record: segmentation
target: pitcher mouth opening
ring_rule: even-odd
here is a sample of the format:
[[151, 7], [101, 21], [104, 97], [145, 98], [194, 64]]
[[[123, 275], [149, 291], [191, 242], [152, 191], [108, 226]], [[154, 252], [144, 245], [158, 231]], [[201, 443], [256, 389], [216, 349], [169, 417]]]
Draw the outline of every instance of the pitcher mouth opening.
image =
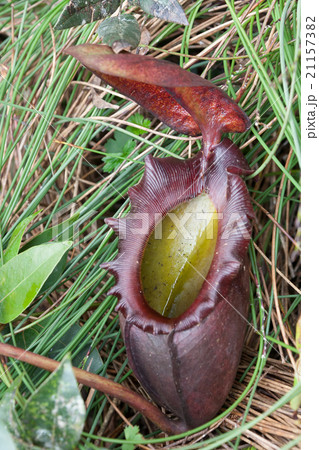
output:
[[171, 318], [176, 318], [182, 315], [195, 301], [204, 283], [211, 266], [214, 257], [218, 231], [218, 216], [214, 205], [207, 193], [202, 193], [195, 197], [180, 204], [165, 215], [156, 225], [154, 230], [150, 235], [146, 243], [141, 264], [141, 284], [144, 297], [149, 307], [164, 317]]
[[[224, 139], [215, 149], [209, 160], [205, 176], [201, 177], [201, 166], [202, 154], [198, 153], [195, 157], [187, 160], [178, 160], [174, 158], [154, 158], [150, 156], [146, 158], [145, 173], [139, 184], [129, 190], [129, 195], [131, 202], [131, 212], [123, 219], [106, 219], [107, 223], [114, 229], [119, 236], [125, 231], [125, 238], [119, 240], [119, 257], [101, 266], [114, 273], [116, 284], [108, 293], [118, 297], [117, 309], [129, 323], [153, 334], [170, 334], [173, 330], [180, 331], [188, 329], [198, 324], [206, 318], [218, 304], [228, 298], [234, 280], [242, 270], [249, 270], [243, 266], [251, 234], [250, 219], [254, 217], [247, 189], [241, 176], [251, 172], [239, 149], [228, 139]], [[178, 243], [184, 241], [181, 235], [176, 242], [176, 250], [182, 250], [177, 267], [169, 263], [172, 247], [155, 239], [156, 228], [161, 222], [162, 231], [168, 235], [173, 218], [168, 213], [177, 211], [177, 222], [186, 225], [180, 211], [187, 212], [187, 207], [194, 207], [194, 203], [199, 202], [198, 207], [199, 212], [203, 201], [205, 210], [212, 219], [212, 223], [202, 220], [202, 226], [216, 236], [216, 241], [206, 240], [196, 246], [189, 245], [189, 253], [183, 256], [183, 249], [179, 249]], [[185, 267], [201, 273], [196, 280], [188, 285], [188, 272], [182, 273], [184, 261]], [[205, 262], [204, 267], [198, 266], [198, 258], [191, 256], [195, 246], [203, 253]], [[138, 225], [145, 217], [147, 222], [143, 230]], [[177, 307], [179, 296], [188, 299]], [[162, 291], [161, 295], [152, 296], [155, 290]], [[156, 251], [158, 244], [163, 246], [161, 252]], [[165, 287], [167, 277], [171, 278], [170, 284]], [[160, 300], [154, 302], [154, 297]], [[189, 219], [190, 227], [193, 222]]]

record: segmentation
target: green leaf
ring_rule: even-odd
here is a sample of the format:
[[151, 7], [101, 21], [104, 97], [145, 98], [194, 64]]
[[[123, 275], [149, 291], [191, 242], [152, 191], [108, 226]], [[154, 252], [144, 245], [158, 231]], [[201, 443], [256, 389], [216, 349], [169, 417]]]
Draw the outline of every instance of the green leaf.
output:
[[[134, 149], [136, 145], [136, 141], [126, 134], [118, 130], [115, 130], [114, 135], [114, 139], [109, 139], [105, 146], [107, 154], [102, 160], [106, 163], [103, 168], [104, 172], [111, 173], [119, 166]], [[148, 128], [152, 122], [148, 119], [145, 119], [140, 113], [135, 113], [129, 120], [130, 122]], [[138, 136], [145, 133], [145, 131], [132, 126], [127, 126], [126, 129], [131, 132]]]
[[134, 16], [127, 14], [117, 16], [105, 19], [100, 25], [98, 29], [98, 34], [104, 43], [110, 46], [115, 50], [115, 46], [119, 49], [128, 48], [133, 48], [137, 47], [140, 41], [141, 35], [139, 25], [137, 21]]
[[129, 139], [125, 144], [123, 148], [121, 153], [114, 153], [108, 154], [101, 160], [106, 163], [105, 164], [102, 171], [110, 173], [114, 171], [126, 158], [134, 149], [136, 145], [135, 141], [133, 139]]
[[[68, 219], [48, 229], [37, 235], [28, 242], [22, 247], [21, 252], [22, 252], [32, 247], [52, 241], [57, 242], [61, 242], [75, 239], [74, 228], [73, 224], [77, 221], [80, 215], [78, 212]], [[55, 267], [50, 275], [42, 287], [39, 293], [43, 293], [56, 283], [59, 279], [65, 268], [67, 261], [67, 253], [65, 253], [59, 262]]]
[[[41, 325], [46, 321], [42, 321], [41, 324], [36, 324], [33, 326], [23, 331], [16, 334], [15, 337], [15, 346], [28, 350], [37, 340], [39, 335], [42, 330], [42, 326]], [[8, 343], [9, 343], [13, 346], [14, 344], [11, 338]]]
[[42, 286], [62, 257], [72, 244], [70, 241], [59, 243], [52, 243], [35, 246], [16, 256], [0, 268], [0, 323], [7, 323], [15, 319], [33, 300], [39, 292]]
[[105, 148], [107, 153], [112, 153], [119, 154], [122, 150], [127, 142], [131, 140], [132, 140], [132, 138], [126, 134], [118, 130], [115, 130], [114, 135], [114, 139], [108, 139], [107, 144], [106, 142]]
[[127, 141], [122, 150], [122, 156], [125, 158], [135, 149], [136, 143], [133, 139], [131, 139]]
[[111, 156], [109, 155], [101, 159], [105, 163], [103, 167], [103, 171], [107, 173], [111, 173], [116, 170], [116, 169], [122, 161], [123, 163], [123, 158], [121, 153], [117, 153]]
[[120, 2], [119, 0], [71, 0], [62, 12], [55, 26], [55, 29], [60, 30], [80, 25], [84, 25], [107, 17], [113, 14], [119, 6]]
[[51, 374], [47, 379], [33, 394], [27, 404], [23, 412], [22, 419], [26, 436], [35, 444], [45, 448], [64, 450], [68, 450], [74, 448], [78, 442], [84, 425], [85, 415], [85, 407], [77, 385], [69, 358], [67, 357], [62, 362], [56, 371]]
[[[137, 425], [133, 426], [129, 426], [124, 429], [125, 438], [129, 441], [133, 441], [134, 443], [139, 444], [143, 441], [143, 437], [139, 432], [139, 427], [140, 426]], [[122, 445], [122, 450], [134, 450], [135, 446], [134, 444], [130, 443], [125, 443], [123, 444]]]
[[163, 20], [170, 22], [174, 22], [185, 26], [189, 25], [188, 21], [184, 12], [177, 0], [137, 0], [141, 9], [143, 9], [147, 13]]
[[[137, 113], [133, 115], [132, 115], [129, 121], [134, 124], [139, 125], [145, 128], [149, 128], [151, 124], [151, 120], [144, 118], [142, 114]], [[126, 130], [139, 136], [145, 133], [145, 131], [133, 126], [127, 126]]]
[[14, 257], [18, 254], [22, 238], [28, 225], [39, 212], [36, 212], [19, 223], [13, 232], [10, 239], [6, 249], [4, 253], [4, 258], [3, 260], [4, 264]]
[[109, 139], [105, 146], [107, 154], [102, 160], [105, 164], [103, 168], [103, 172], [112, 173], [126, 158], [135, 148], [136, 144], [135, 140], [126, 134], [120, 131], [116, 130], [114, 133], [114, 139]]
[[[301, 351], [301, 316], [299, 316], [296, 326], [295, 339], [296, 344], [296, 348], [300, 351]], [[296, 386], [301, 380], [301, 361], [300, 357], [296, 360], [296, 364], [294, 378], [294, 386]], [[293, 410], [298, 410], [301, 404], [301, 394], [299, 394], [291, 400], [290, 405]]]

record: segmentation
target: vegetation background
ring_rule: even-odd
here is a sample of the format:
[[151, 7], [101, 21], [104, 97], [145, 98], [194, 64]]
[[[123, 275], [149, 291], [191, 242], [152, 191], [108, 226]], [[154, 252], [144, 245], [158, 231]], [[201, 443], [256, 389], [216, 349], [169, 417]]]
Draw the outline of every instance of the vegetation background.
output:
[[[99, 80], [70, 57], [63, 56], [63, 49], [73, 44], [99, 42], [96, 23], [56, 32], [53, 28], [67, 1], [1, 1], [0, 5], [0, 159], [1, 181], [0, 190], [1, 256], [15, 230], [23, 220], [37, 212], [23, 239], [23, 245], [53, 226], [64, 223], [61, 228], [46, 235], [57, 240], [71, 239], [74, 243], [65, 262], [28, 308], [9, 324], [1, 326], [1, 340], [60, 361], [69, 351], [74, 365], [110, 378], [147, 397], [129, 368], [115, 310], [116, 299], [106, 293], [115, 281], [99, 265], [117, 256], [117, 240], [103, 218], [124, 216], [130, 209], [126, 191], [141, 179], [145, 155], [188, 157], [200, 149], [200, 141], [176, 134], [111, 88], [100, 84]], [[138, 7], [132, 7], [131, 11], [144, 29], [141, 51], [158, 58], [170, 60], [212, 81], [239, 102], [251, 119], [252, 126], [246, 133], [231, 137], [241, 149], [255, 173], [246, 179], [256, 213], [253, 240], [249, 249], [251, 261], [250, 314], [244, 349], [235, 383], [220, 414], [206, 425], [179, 436], [168, 437], [124, 403], [82, 386], [81, 391], [86, 407], [85, 425], [78, 448], [162, 448], [236, 448], [280, 449], [299, 448], [300, 436], [299, 382], [298, 371], [300, 347], [296, 338], [296, 327], [300, 312], [300, 129], [300, 3], [295, 0], [181, 0], [181, 4], [189, 21], [186, 27], [143, 15]], [[0, 399], [17, 376], [22, 377], [17, 411], [22, 411], [27, 399], [47, 377], [49, 373], [18, 361], [2, 359]], [[139, 432], [127, 433], [130, 425], [139, 425]]]

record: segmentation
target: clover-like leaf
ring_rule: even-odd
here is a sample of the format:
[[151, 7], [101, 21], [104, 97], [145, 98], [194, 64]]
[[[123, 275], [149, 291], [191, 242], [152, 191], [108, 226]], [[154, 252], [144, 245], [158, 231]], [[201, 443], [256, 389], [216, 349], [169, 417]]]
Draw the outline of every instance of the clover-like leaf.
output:
[[128, 426], [124, 429], [125, 439], [129, 441], [133, 441], [135, 443], [134, 444], [130, 442], [122, 444], [122, 450], [134, 450], [137, 444], [140, 444], [142, 440], [143, 442], [143, 437], [139, 432], [139, 427], [140, 426], [137, 425], [133, 426]]
[[45, 448], [64, 450], [68, 450], [75, 447], [79, 440], [84, 425], [85, 413], [85, 407], [77, 385], [69, 358], [66, 357], [56, 371], [52, 373], [44, 383], [33, 393], [24, 410], [22, 417], [22, 422], [24, 426], [26, 436], [35, 444]]
[[[139, 125], [145, 128], [149, 128], [151, 124], [151, 120], [148, 119], [143, 117], [144, 116], [136, 112], [128, 121], [134, 124]], [[145, 130], [143, 130], [137, 127], [133, 126], [127, 126], [127, 130], [134, 134], [138, 135], [137, 136], [141, 135], [145, 133]]]
[[113, 153], [112, 155], [108, 154], [101, 160], [105, 163], [103, 167], [103, 171], [108, 173], [112, 173], [113, 171], [117, 169], [120, 164], [126, 161], [128, 155], [134, 150], [135, 146], [135, 144], [133, 140], [129, 140], [131, 141], [128, 141], [124, 148], [122, 152]]
[[187, 26], [189, 24], [185, 14], [182, 8], [177, 0], [138, 0], [138, 3], [141, 9], [143, 9], [145, 12], [163, 20], [176, 23]]
[[69, 241], [58, 243], [51, 243], [35, 246], [17, 255], [0, 268], [0, 323], [7, 323], [15, 319], [33, 300], [39, 292], [44, 283], [60, 260], [73, 243]]
[[113, 48], [113, 50], [117, 52], [123, 49], [133, 48], [137, 47], [140, 41], [141, 35], [140, 29], [137, 21], [133, 15], [123, 14], [118, 16], [105, 19], [100, 25], [98, 29], [98, 34], [102, 41], [106, 44]]
[[55, 29], [60, 30], [80, 25], [84, 25], [107, 17], [114, 13], [119, 6], [120, 2], [119, 0], [71, 0], [62, 12], [55, 26]]

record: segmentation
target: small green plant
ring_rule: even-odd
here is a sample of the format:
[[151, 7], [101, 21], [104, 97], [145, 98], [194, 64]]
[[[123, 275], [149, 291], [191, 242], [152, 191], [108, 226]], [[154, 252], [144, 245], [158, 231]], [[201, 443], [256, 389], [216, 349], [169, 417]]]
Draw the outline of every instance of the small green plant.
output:
[[[116, 129], [114, 132], [114, 138], [108, 140], [105, 146], [106, 152], [106, 156], [102, 159], [105, 164], [102, 171], [106, 172], [111, 173], [118, 168], [121, 163], [126, 160], [129, 155], [135, 150], [137, 143], [136, 139], [125, 133]], [[149, 128], [151, 121], [145, 118], [140, 114], [136, 112], [128, 121], [138, 126], [127, 126], [126, 129], [129, 132], [139, 136], [145, 133], [145, 130], [138, 128], [140, 126], [145, 128]]]
[[131, 442], [127, 443], [123, 443], [122, 446], [122, 450], [133, 450], [137, 447], [132, 442], [136, 441], [136, 445], [137, 445], [143, 440], [143, 436], [140, 433], [139, 426], [135, 425], [136, 426], [129, 426], [124, 429], [124, 433], [125, 437], [124, 438]]

